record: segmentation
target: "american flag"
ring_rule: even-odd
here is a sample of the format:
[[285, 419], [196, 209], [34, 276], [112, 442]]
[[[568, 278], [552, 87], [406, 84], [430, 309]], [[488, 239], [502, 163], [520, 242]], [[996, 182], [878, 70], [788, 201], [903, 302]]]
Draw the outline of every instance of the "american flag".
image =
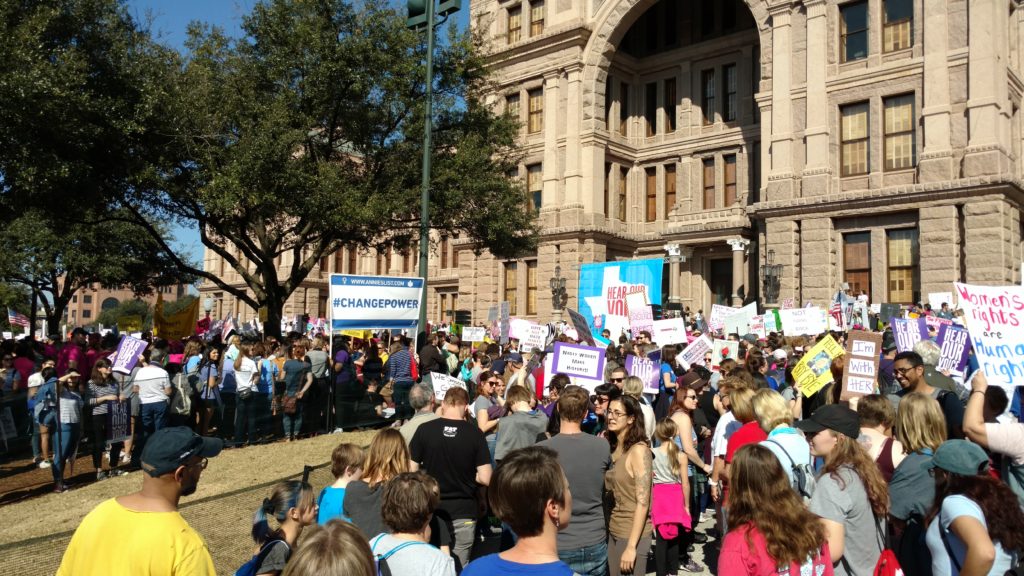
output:
[[845, 330], [845, 316], [844, 316], [841, 303], [837, 300], [832, 303], [829, 313], [836, 321], [842, 330]]
[[12, 326], [20, 326], [28, 329], [30, 323], [29, 318], [22, 314], [16, 312], [9, 308], [7, 309], [8, 315], [8, 323]]

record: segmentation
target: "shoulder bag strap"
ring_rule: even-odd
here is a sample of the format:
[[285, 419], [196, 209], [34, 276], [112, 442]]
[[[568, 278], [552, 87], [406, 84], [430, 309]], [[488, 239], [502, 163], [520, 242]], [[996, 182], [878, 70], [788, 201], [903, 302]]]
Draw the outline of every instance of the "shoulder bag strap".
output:
[[765, 440], [779, 447], [790, 461], [792, 467], [796, 466], [795, 460], [791, 456], [785, 448], [779, 443], [770, 439]]
[[950, 545], [946, 531], [942, 525], [941, 516], [941, 512], [936, 515], [935, 520], [938, 524], [938, 530], [942, 541], [949, 557], [957, 569], [958, 574], [961, 571], [962, 567]]

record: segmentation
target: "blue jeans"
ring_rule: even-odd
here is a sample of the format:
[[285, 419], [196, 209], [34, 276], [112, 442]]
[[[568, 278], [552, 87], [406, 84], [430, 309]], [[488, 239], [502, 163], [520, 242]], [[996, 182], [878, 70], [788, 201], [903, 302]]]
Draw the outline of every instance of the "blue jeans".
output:
[[273, 425], [271, 413], [271, 394], [258, 392], [253, 394], [253, 410], [255, 414], [256, 430], [257, 439], [273, 435]]
[[[559, 552], [559, 559], [566, 564], [576, 573], [582, 576], [607, 576], [608, 568], [607, 542], [603, 541], [592, 546]], [[646, 557], [642, 561], [646, 564]]]
[[53, 460], [51, 469], [55, 484], [60, 485], [63, 483], [63, 475], [65, 464], [72, 458], [78, 443], [81, 426], [79, 423], [62, 423], [59, 430], [51, 429], [50, 433], [53, 445]]
[[396, 412], [395, 419], [402, 420], [411, 417], [413, 413], [409, 400], [409, 394], [414, 382], [409, 381], [405, 382], [398, 382], [396, 381], [393, 386], [393, 394], [392, 399], [394, 403]]
[[289, 439], [298, 437], [301, 431], [303, 415], [303, 404], [300, 400], [296, 405], [296, 409], [295, 414], [283, 413], [283, 420], [284, 436]]
[[167, 426], [167, 416], [168, 406], [166, 402], [161, 401], [159, 402], [149, 403], [140, 405], [140, 417], [141, 431], [140, 435], [141, 441], [139, 447], [138, 453], [140, 456], [147, 440], [157, 431]]

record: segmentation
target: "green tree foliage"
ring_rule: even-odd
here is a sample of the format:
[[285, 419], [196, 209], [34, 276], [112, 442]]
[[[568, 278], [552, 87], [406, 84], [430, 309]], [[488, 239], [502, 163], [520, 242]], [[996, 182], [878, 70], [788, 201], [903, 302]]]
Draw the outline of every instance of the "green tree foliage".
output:
[[142, 318], [142, 330], [151, 330], [153, 325], [153, 309], [147, 302], [137, 299], [135, 300], [128, 300], [121, 302], [115, 307], [103, 310], [97, 318], [95, 323], [111, 328], [117, 325], [119, 320], [124, 317], [137, 316]]
[[25, 286], [18, 284], [4, 282], [0, 282], [0, 331], [11, 331], [16, 334], [20, 334], [24, 333], [24, 328], [20, 326], [16, 326], [12, 327], [8, 322], [7, 313], [7, 308], [23, 314], [27, 317], [30, 313], [31, 301], [31, 295], [29, 290]]

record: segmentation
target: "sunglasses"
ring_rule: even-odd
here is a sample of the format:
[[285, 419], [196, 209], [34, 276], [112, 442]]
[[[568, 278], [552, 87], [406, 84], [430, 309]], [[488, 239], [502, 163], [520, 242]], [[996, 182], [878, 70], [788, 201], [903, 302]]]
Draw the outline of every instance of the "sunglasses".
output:
[[610, 402], [610, 398], [606, 396], [591, 396], [590, 401], [596, 404], [602, 404]]
[[624, 378], [609, 378], [610, 382], [614, 383], [619, 382], [623, 382], [624, 380]]

